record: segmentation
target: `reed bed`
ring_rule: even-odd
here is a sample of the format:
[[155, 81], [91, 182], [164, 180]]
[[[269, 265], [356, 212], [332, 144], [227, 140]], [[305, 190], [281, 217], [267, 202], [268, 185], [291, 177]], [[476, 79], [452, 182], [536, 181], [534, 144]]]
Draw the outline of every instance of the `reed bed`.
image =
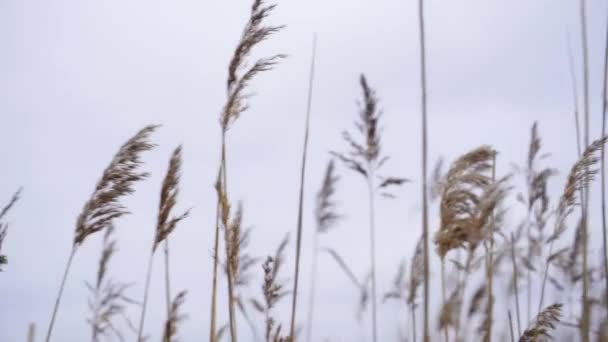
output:
[[[281, 239], [261, 228], [254, 230], [245, 226], [245, 203], [238, 201], [228, 186], [228, 132], [249, 108], [254, 79], [278, 65], [287, 55], [279, 54], [253, 59], [253, 50], [285, 27], [266, 23], [277, 7], [262, 0], [253, 0], [241, 35], [227, 64], [226, 97], [219, 115], [221, 139], [215, 186], [216, 214], [214, 226], [204, 234], [212, 248], [211, 286], [203, 289], [210, 297], [210, 319], [207, 333], [210, 342], [249, 340], [272, 342], [325, 341], [318, 327], [324, 314], [318, 309], [319, 292], [335, 286], [325, 279], [320, 266], [339, 271], [352, 286], [337, 290], [353, 294], [355, 326], [361, 327], [362, 341], [386, 340], [387, 331], [394, 330], [406, 341], [539, 341], [554, 340], [608, 341], [608, 249], [606, 240], [605, 157], [608, 72], [608, 34], [607, 30], [602, 99], [602, 133], [592, 138], [587, 31], [586, 0], [580, 0], [582, 59], [582, 102], [578, 98], [574, 58], [568, 49], [573, 90], [577, 160], [569, 167], [560, 196], [552, 200], [549, 189], [559, 173], [551, 164], [537, 121], [531, 124], [529, 142], [520, 144], [524, 162], [510, 171], [497, 167], [504, 162], [495, 148], [487, 144], [463, 151], [444, 168], [442, 158], [429, 173], [426, 39], [424, 0], [418, 2], [420, 51], [421, 141], [420, 207], [421, 217], [419, 232], [408, 227], [414, 249], [402, 255], [390, 288], [382, 288], [384, 274], [378, 270], [386, 263], [378, 258], [378, 237], [391, 237], [393, 227], [378, 225], [380, 215], [386, 215], [379, 199], [396, 197], [399, 188], [411, 180], [384, 174], [389, 157], [385, 151], [384, 118], [378, 94], [365, 75], [359, 75], [360, 101], [353, 128], [342, 132], [343, 149], [330, 151], [312, 211], [305, 206], [308, 187], [309, 142], [316, 138], [315, 126], [311, 120], [315, 71], [317, 41], [314, 37], [310, 66], [302, 148], [298, 177], [296, 225]], [[187, 315], [186, 299], [187, 289], [173, 294], [170, 239], [191, 209], [176, 214], [183, 160], [181, 145], [173, 150], [162, 182], [155, 229], [148, 257], [141, 303], [132, 299], [132, 285], [115, 278], [112, 268], [117, 257], [119, 219], [130, 213], [123, 202], [149, 174], [141, 170], [143, 153], [155, 148], [150, 138], [159, 126], [149, 125], [140, 130], [119, 148], [77, 217], [70, 249], [44, 340], [51, 341], [73, 259], [91, 236], [101, 235], [101, 253], [93, 281], [87, 282], [89, 315], [81, 321], [89, 325], [91, 341], [161, 339], [165, 342], [176, 342]], [[341, 188], [350, 187], [348, 172], [364, 181], [365, 193], [345, 199], [367, 206], [365, 227], [369, 245], [356, 245], [366, 253], [365, 264], [344, 257], [344, 250], [359, 242], [349, 237], [352, 223], [337, 205], [345, 200]], [[601, 177], [601, 255], [599, 264], [593, 262], [594, 251], [590, 193]], [[11, 276], [8, 258], [2, 248], [9, 243], [7, 215], [21, 198], [19, 189], [0, 210], [0, 270], [3, 278]], [[164, 294], [150, 293], [154, 258], [161, 247], [164, 255]], [[145, 336], [146, 312], [151, 309], [163, 311], [162, 336]], [[252, 247], [254, 234], [279, 241], [276, 249], [256, 255]], [[300, 278], [306, 252], [310, 252], [310, 283], [307, 289]], [[148, 308], [150, 296], [164, 296], [164, 308]], [[140, 310], [137, 329], [129, 319], [130, 309]], [[431, 292], [432, 277], [439, 276], [440, 292]], [[27, 341], [35, 341], [35, 324], [29, 325]], [[198, 268], [199, 257], [188, 260], [190, 269]], [[398, 314], [394, 320], [386, 314], [390, 304]], [[334, 320], [350, 320], [345, 313], [332, 315]], [[307, 306], [297, 299], [306, 291], [308, 296]], [[436, 211], [436, 226], [432, 228], [430, 215]], [[220, 298], [225, 293], [225, 310], [220, 310]], [[295, 236], [292, 260], [289, 237]], [[249, 177], [236, 169], [233, 177]], [[333, 234], [345, 237], [333, 240], [326, 237]], [[197, 316], [187, 321], [200, 325]], [[403, 223], [411, 221], [404, 210]], [[396, 156], [409, 161], [411, 156]]]

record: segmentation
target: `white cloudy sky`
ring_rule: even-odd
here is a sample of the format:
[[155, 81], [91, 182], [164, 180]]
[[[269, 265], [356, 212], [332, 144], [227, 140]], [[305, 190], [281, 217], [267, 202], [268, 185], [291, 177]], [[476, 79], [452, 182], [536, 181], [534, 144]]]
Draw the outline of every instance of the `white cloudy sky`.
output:
[[[206, 338], [208, 332], [215, 194], [212, 186], [218, 163], [219, 135], [218, 114], [223, 104], [227, 64], [251, 5], [249, 0], [209, 1], [180, 0], [168, 2], [151, 0], [59, 1], [0, 0], [0, 154], [3, 163], [0, 192], [6, 200], [17, 187], [24, 186], [23, 198], [9, 216], [10, 232], [3, 248], [11, 263], [0, 277], [0, 341], [23, 341], [30, 321], [37, 324], [39, 338], [46, 329], [63, 267], [70, 250], [75, 219], [102, 171], [120, 145], [137, 130], [150, 122], [164, 125], [153, 137], [159, 147], [144, 156], [151, 178], [137, 186], [137, 192], [125, 202], [134, 214], [117, 222], [120, 249], [110, 270], [115, 278], [136, 284], [129, 293], [139, 300], [155, 222], [160, 184], [171, 150], [181, 142], [184, 146], [184, 168], [179, 206], [195, 208], [172, 237], [173, 288], [189, 290], [183, 311], [189, 315], [179, 329], [183, 341]], [[256, 95], [249, 110], [229, 133], [230, 196], [244, 202], [246, 223], [254, 228], [250, 252], [259, 256], [272, 251], [286, 232], [294, 232], [296, 222], [299, 156], [301, 150], [312, 33], [319, 37], [306, 198], [303, 283], [308, 282], [314, 196], [330, 150], [345, 147], [339, 135], [355, 120], [359, 73], [364, 72], [378, 93], [384, 113], [383, 145], [392, 159], [385, 171], [412, 179], [412, 183], [397, 191], [398, 200], [381, 201], [378, 209], [379, 287], [387, 291], [400, 258], [410, 256], [420, 232], [419, 74], [417, 0], [285, 1], [281, 2], [270, 20], [288, 27], [254, 52], [257, 57], [281, 52], [291, 56], [275, 70], [260, 77], [253, 85]], [[481, 144], [491, 144], [500, 151], [499, 171], [508, 172], [511, 162], [524, 162], [530, 126], [537, 119], [553, 166], [563, 170], [550, 187], [556, 195], [575, 156], [571, 90], [567, 54], [567, 35], [571, 39], [579, 76], [580, 46], [577, 2], [561, 0], [462, 1], [431, 1], [427, 1], [430, 161], [442, 155], [449, 160]], [[363, 341], [370, 328], [355, 321], [357, 292], [330, 259], [321, 257], [315, 340]], [[322, 242], [339, 250], [362, 278], [368, 267], [365, 186], [360, 178], [340, 168], [339, 211], [346, 217]], [[93, 237], [78, 251], [56, 326], [55, 341], [81, 341], [89, 338], [86, 281], [94, 278], [101, 240]], [[599, 135], [603, 51], [606, 5], [595, 0], [589, 2], [592, 135]], [[161, 334], [163, 315], [162, 264], [156, 259], [146, 331], [154, 336]], [[380, 328], [384, 340], [394, 340], [405, 313], [395, 305], [380, 305]], [[259, 296], [261, 269], [250, 292]], [[277, 314], [287, 322], [287, 300]], [[245, 323], [241, 322], [240, 335], [250, 338]], [[592, 249], [592, 260], [597, 260], [599, 241]], [[220, 311], [221, 321], [228, 319], [225, 311]], [[303, 303], [299, 316], [305, 316], [306, 307]], [[597, 215], [591, 219], [597, 233]], [[261, 329], [262, 317], [254, 317]], [[517, 210], [510, 221], [518, 222]], [[129, 312], [135, 320], [139, 311]], [[301, 302], [306, 303], [306, 287]]]

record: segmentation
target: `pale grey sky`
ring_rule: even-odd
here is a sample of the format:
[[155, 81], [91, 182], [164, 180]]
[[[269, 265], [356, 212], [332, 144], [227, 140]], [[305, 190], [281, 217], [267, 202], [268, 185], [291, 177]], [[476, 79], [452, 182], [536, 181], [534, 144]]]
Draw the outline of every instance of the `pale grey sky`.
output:
[[[0, 0], [0, 153], [4, 164], [0, 185], [1, 202], [20, 186], [24, 187], [22, 199], [8, 217], [11, 227], [3, 250], [9, 257], [9, 265], [0, 276], [0, 341], [24, 341], [28, 323], [36, 322], [40, 338], [45, 332], [62, 271], [70, 250], [76, 216], [117, 148], [138, 129], [151, 122], [164, 125], [152, 138], [159, 146], [145, 156], [145, 167], [153, 176], [136, 186], [137, 192], [125, 201], [133, 214], [117, 222], [119, 252], [112, 263], [111, 274], [122, 281], [136, 283], [129, 294], [140, 300], [148, 252], [153, 236], [160, 185], [171, 150], [181, 142], [185, 148], [180, 208], [194, 207], [191, 217], [184, 221], [172, 237], [173, 288], [189, 290], [183, 310], [189, 317], [179, 327], [183, 342], [206, 338], [208, 332], [215, 194], [212, 187], [218, 163], [219, 137], [218, 115], [223, 103], [227, 65], [250, 9], [250, 0], [210, 1], [177, 0], [173, 2], [133, 0], [75, 1]], [[272, 252], [286, 232], [295, 232], [300, 159], [311, 43], [315, 31], [319, 39], [306, 196], [303, 268], [300, 318], [306, 315], [314, 200], [330, 150], [344, 149], [340, 132], [350, 128], [357, 113], [358, 75], [364, 72], [382, 100], [385, 150], [392, 158], [385, 171], [414, 181], [397, 191], [398, 200], [380, 202], [378, 210], [379, 289], [388, 291], [400, 258], [410, 257], [420, 232], [419, 66], [417, 0], [281, 1], [270, 21], [288, 27], [256, 50], [254, 57], [286, 52], [290, 57], [254, 82], [251, 106], [229, 133], [229, 170], [231, 198], [244, 201], [246, 223], [254, 228], [250, 252], [256, 256]], [[555, 198], [575, 157], [571, 88], [567, 57], [567, 37], [569, 33], [577, 65], [580, 60], [578, 2], [542, 0], [480, 1], [446, 1], [426, 0], [428, 52], [430, 161], [441, 155], [449, 160], [481, 144], [490, 144], [500, 151], [499, 171], [508, 172], [511, 162], [524, 162], [532, 122], [538, 119], [546, 150], [553, 152], [549, 163], [561, 171], [550, 186]], [[355, 319], [357, 292], [330, 259], [321, 257], [314, 340], [363, 341], [369, 332], [367, 320], [360, 326]], [[365, 187], [359, 178], [340, 167], [339, 210], [346, 218], [321, 243], [338, 249], [362, 278], [368, 267]], [[54, 341], [81, 341], [89, 338], [86, 281], [94, 279], [101, 241], [99, 237], [87, 240], [74, 263], [56, 325]], [[606, 5], [599, 0], [588, 1], [591, 87], [590, 94], [593, 136], [599, 135], [602, 69]], [[154, 339], [161, 334], [163, 317], [162, 262], [157, 257], [146, 326]], [[406, 313], [393, 304], [379, 305], [381, 340], [395, 340], [397, 324], [402, 324]], [[289, 300], [285, 300], [277, 312], [287, 325]], [[249, 292], [260, 295], [261, 267]], [[597, 260], [600, 239], [594, 239], [592, 260]], [[515, 209], [509, 221], [514, 225], [521, 217]], [[292, 247], [285, 276], [291, 278]], [[242, 321], [240, 334], [247, 339], [250, 333]], [[438, 289], [438, 271], [433, 270], [433, 288]], [[436, 229], [436, 215], [431, 216], [432, 228]], [[254, 318], [261, 330], [264, 319]], [[222, 305], [221, 321], [228, 320]], [[136, 320], [137, 308], [128, 313]], [[599, 220], [591, 219], [596, 231]]]

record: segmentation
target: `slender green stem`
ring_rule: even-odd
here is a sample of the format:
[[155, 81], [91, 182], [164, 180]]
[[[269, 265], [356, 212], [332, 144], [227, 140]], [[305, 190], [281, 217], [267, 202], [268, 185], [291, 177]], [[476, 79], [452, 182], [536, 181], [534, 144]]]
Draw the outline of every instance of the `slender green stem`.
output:
[[48, 342], [50, 341], [56, 318], [62, 297], [66, 282], [73, 259], [77, 249], [77, 245], [73, 245], [70, 255], [67, 261], [62, 279], [57, 297], [56, 298], [54, 307], [52, 315], [47, 332], [45, 341]]
[[301, 244], [303, 225], [303, 209], [304, 195], [305, 179], [307, 155], [309, 137], [310, 119], [312, 100], [312, 96], [314, 77], [314, 73], [316, 49], [316, 36], [313, 37], [312, 56], [309, 79], [308, 95], [306, 116], [303, 148], [301, 164], [299, 198], [297, 224], [296, 255], [294, 273], [294, 281], [292, 297], [291, 317], [290, 326], [290, 333], [291, 341], [295, 342], [295, 325], [296, 319], [300, 264]]

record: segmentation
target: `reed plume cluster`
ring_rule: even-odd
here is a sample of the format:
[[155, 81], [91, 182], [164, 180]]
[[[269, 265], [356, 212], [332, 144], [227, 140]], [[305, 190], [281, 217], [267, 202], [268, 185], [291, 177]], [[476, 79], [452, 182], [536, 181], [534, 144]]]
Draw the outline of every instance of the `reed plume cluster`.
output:
[[[251, 9], [250, 14], [228, 66], [228, 73], [226, 85], [227, 97], [219, 118], [222, 139], [221, 143], [220, 162], [217, 184], [223, 187], [222, 192], [227, 196], [227, 155], [226, 146], [227, 132], [232, 125], [249, 107], [248, 98], [250, 97], [247, 91], [251, 82], [257, 75], [270, 70], [282, 59], [287, 57], [283, 54], [278, 54], [268, 57], [261, 58], [252, 63], [249, 58], [253, 49], [262, 42], [281, 30], [283, 26], [266, 25], [265, 20], [277, 6], [273, 4], [269, 5], [263, 0], [254, 0]], [[219, 254], [220, 215], [221, 217], [220, 199], [218, 195], [216, 217], [214, 247], [214, 266], [212, 282], [210, 334], [210, 342], [216, 341], [217, 331], [217, 282]], [[228, 304], [230, 320], [229, 325], [231, 340], [236, 341], [235, 295], [232, 274], [228, 271]]]
[[[244, 206], [228, 188], [228, 132], [249, 108], [253, 83], [260, 75], [275, 68], [287, 55], [276, 54], [256, 59], [251, 58], [257, 48], [285, 27], [267, 23], [277, 6], [262, 0], [252, 0], [248, 16], [227, 66], [226, 96], [218, 117], [221, 139], [215, 188], [216, 206], [214, 233], [204, 235], [213, 243], [213, 270], [210, 291], [209, 342], [237, 341], [244, 332], [238, 325], [243, 319], [251, 330], [251, 340], [271, 342], [296, 342], [301, 327], [308, 342], [322, 339], [314, 324], [319, 283], [329, 287], [318, 268], [327, 255], [352, 284], [357, 296], [354, 312], [359, 324], [370, 307], [371, 337], [363, 336], [374, 342], [384, 340], [392, 320], [380, 314], [385, 304], [397, 305], [397, 333], [408, 340], [480, 341], [547, 341], [555, 335], [565, 340], [608, 341], [608, 253], [605, 184], [606, 113], [608, 104], [608, 25], [605, 45], [601, 136], [592, 142], [586, 0], [579, 0], [582, 56], [582, 102], [578, 98], [574, 58], [568, 50], [572, 82], [577, 159], [568, 172], [560, 198], [551, 201], [551, 182], [558, 170], [546, 165], [546, 156], [537, 121], [532, 124], [523, 166], [515, 168], [515, 175], [522, 175], [523, 188], [511, 198], [516, 187], [512, 173], [497, 168], [498, 151], [486, 144], [458, 156], [445, 171], [441, 157], [430, 174], [428, 168], [429, 147], [427, 101], [427, 72], [424, 0], [417, 1], [420, 46], [421, 156], [421, 234], [406, 233], [417, 238], [412, 255], [402, 255], [391, 287], [385, 292], [376, 245], [379, 232], [390, 234], [389, 227], [376, 227], [377, 198], [395, 198], [394, 190], [409, 180], [383, 174], [389, 157], [385, 154], [380, 100], [364, 74], [358, 78], [361, 96], [353, 131], [343, 131], [344, 150], [330, 153], [313, 211], [312, 240], [309, 248], [305, 232], [309, 140], [314, 132], [311, 123], [317, 44], [316, 34], [312, 45], [299, 172], [294, 260], [286, 258], [290, 231], [275, 250], [261, 259], [251, 252], [253, 230], [244, 225]], [[149, 125], [139, 131], [119, 148], [77, 217], [69, 253], [45, 338], [50, 342], [73, 260], [79, 249], [97, 233], [103, 233], [101, 253], [94, 281], [87, 282], [89, 314], [86, 319], [92, 342], [111, 339], [128, 340], [127, 331], [143, 342], [154, 258], [160, 247], [164, 249], [164, 310], [166, 317], [162, 326], [162, 342], [177, 342], [187, 291], [172, 294], [170, 239], [180, 222], [189, 216], [190, 209], [176, 215], [182, 165], [182, 145], [173, 150], [160, 189], [160, 199], [141, 303], [134, 301], [127, 293], [133, 285], [114, 278], [110, 267], [117, 255], [117, 220], [130, 213], [123, 201], [149, 173], [141, 171], [143, 153], [156, 146], [149, 139], [159, 126]], [[343, 166], [366, 181], [368, 206], [369, 255], [364, 266], [340, 255], [345, 239], [322, 241], [345, 215], [338, 211], [338, 166]], [[596, 228], [591, 217], [591, 186], [596, 176], [601, 175], [602, 256], [599, 265], [591, 262], [595, 246], [591, 237]], [[300, 310], [302, 250], [311, 252], [311, 272], [306, 322], [298, 316]], [[19, 189], [0, 211], [0, 272], [9, 261], [2, 248], [9, 230], [5, 217], [21, 196]], [[432, 257], [440, 262], [441, 295], [431, 295]], [[226, 276], [225, 310], [218, 309], [219, 285], [222, 276]], [[131, 307], [140, 309], [139, 327], [133, 327], [127, 316]], [[429, 228], [430, 212], [438, 206], [437, 229]], [[284, 277], [287, 262], [293, 262], [293, 278]], [[30, 325], [28, 340], [34, 342], [34, 323]], [[261, 288], [252, 296], [250, 292], [252, 282]], [[436, 252], [430, 256], [430, 236]], [[545, 306], [545, 301], [564, 302]], [[337, 314], [331, 319], [340, 319], [346, 316]], [[291, 295], [290, 303], [281, 299]]]
[[163, 336], [163, 342], [170, 342], [177, 341], [176, 337], [178, 333], [178, 326], [179, 322], [185, 319], [184, 315], [180, 313], [180, 309], [184, 302], [187, 292], [185, 291], [181, 291], [176, 295], [171, 304], [170, 310], [166, 321]]
[[[147, 272], [138, 331], [138, 341], [142, 341], [143, 335], [146, 311], [154, 257], [156, 250], [161, 243], [166, 242], [170, 234], [174, 232], [179, 222], [189, 216], [189, 209], [182, 214], [176, 215], [173, 214], [179, 191], [179, 180], [181, 175], [182, 159], [182, 149], [179, 145], [173, 152], [169, 162], [169, 165], [161, 186], [159, 208], [154, 238], [148, 261]], [[166, 294], [170, 297], [169, 288], [168, 259], [165, 259], [165, 276]], [[167, 315], [170, 315], [172, 311], [171, 306], [167, 311]]]
[[389, 158], [382, 153], [379, 121], [381, 113], [378, 107], [378, 99], [375, 92], [370, 86], [365, 76], [361, 74], [359, 81], [363, 97], [360, 107], [358, 121], [354, 122], [360, 136], [358, 141], [349, 131], [343, 131], [343, 138], [350, 150], [345, 153], [332, 152], [346, 167], [364, 177], [368, 187], [369, 211], [369, 229], [371, 273], [372, 339], [377, 342], [377, 319], [376, 253], [375, 202], [375, 196], [379, 190], [384, 197], [394, 196], [388, 191], [390, 187], [399, 186], [406, 182], [406, 178], [380, 176], [378, 173]]
[[135, 183], [144, 179], [150, 175], [146, 172], [140, 172], [138, 168], [142, 165], [141, 154], [155, 147], [149, 140], [150, 135], [159, 127], [151, 125], [143, 128], [125, 143], [121, 147], [103, 173], [95, 188], [94, 192], [86, 203], [77, 219], [72, 249], [66, 265], [54, 306], [45, 341], [50, 342], [55, 321], [71, 265], [77, 250], [83, 243], [87, 237], [110, 227], [115, 220], [129, 213], [120, 201], [124, 197], [134, 192], [133, 187]]

